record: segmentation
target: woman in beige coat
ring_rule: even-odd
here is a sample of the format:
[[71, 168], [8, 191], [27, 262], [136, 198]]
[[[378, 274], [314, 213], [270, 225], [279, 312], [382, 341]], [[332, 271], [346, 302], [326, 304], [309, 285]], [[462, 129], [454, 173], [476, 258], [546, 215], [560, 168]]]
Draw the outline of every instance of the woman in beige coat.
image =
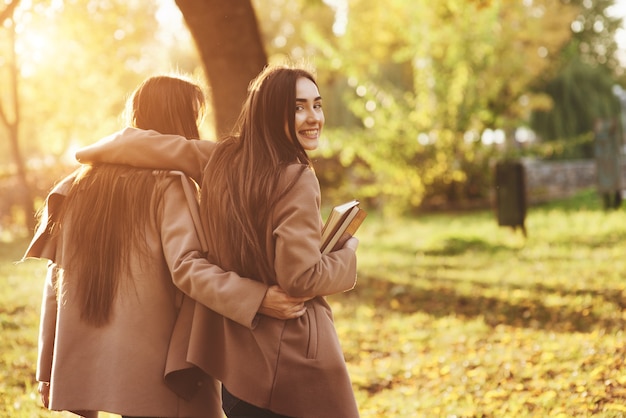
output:
[[[256, 277], [266, 284], [278, 284], [293, 296], [315, 297], [306, 303], [307, 313], [300, 318], [282, 322], [267, 318], [259, 318], [252, 330], [196, 304], [187, 359], [223, 382], [223, 408], [229, 417], [358, 417], [358, 411], [340, 345], [334, 328], [331, 310], [323, 296], [352, 289], [356, 279], [356, 239], [350, 239], [342, 249], [322, 256], [319, 249], [321, 237], [320, 188], [306, 152], [316, 148], [324, 122], [321, 98], [313, 77], [305, 71], [280, 67], [268, 67], [251, 85], [239, 122], [240, 132], [214, 145], [205, 141], [188, 142], [171, 136], [159, 141], [148, 141], [149, 133], [138, 133], [132, 138], [114, 137], [79, 152], [76, 157], [83, 161], [103, 160], [148, 167], [179, 169], [197, 177], [206, 158], [211, 158], [203, 175], [201, 206], [201, 214], [208, 240], [210, 260], [247, 277]], [[116, 148], [125, 152], [111, 152], [112, 143]]]
[[[94, 416], [103, 411], [129, 416], [180, 417], [221, 417], [218, 383], [185, 360], [187, 344], [183, 341], [183, 353], [173, 337], [177, 329], [189, 327], [194, 303], [184, 294], [189, 295], [246, 328], [252, 327], [258, 312], [270, 314], [283, 319], [298, 316], [304, 312], [299, 300], [269, 293], [267, 285], [226, 272], [204, 259], [206, 245], [199, 221], [196, 186], [182, 173], [103, 164], [95, 166], [84, 166], [58, 184], [48, 196], [39, 228], [25, 256], [50, 259], [42, 306], [37, 374], [44, 402], [52, 410], [70, 410], [83, 416]], [[204, 97], [199, 87], [179, 77], [151, 77], [138, 88], [129, 102], [133, 126], [198, 139], [197, 121], [203, 108]], [[164, 378], [170, 369], [175, 370], [167, 383]]]

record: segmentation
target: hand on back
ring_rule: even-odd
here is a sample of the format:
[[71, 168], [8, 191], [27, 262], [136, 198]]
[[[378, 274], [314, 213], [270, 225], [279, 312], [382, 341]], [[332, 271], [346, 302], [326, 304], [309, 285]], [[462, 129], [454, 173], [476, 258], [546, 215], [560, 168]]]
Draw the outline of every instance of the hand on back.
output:
[[278, 286], [270, 286], [258, 312], [264, 315], [283, 320], [297, 318], [304, 314], [306, 310], [304, 303], [312, 298], [308, 297], [291, 297], [283, 290]]

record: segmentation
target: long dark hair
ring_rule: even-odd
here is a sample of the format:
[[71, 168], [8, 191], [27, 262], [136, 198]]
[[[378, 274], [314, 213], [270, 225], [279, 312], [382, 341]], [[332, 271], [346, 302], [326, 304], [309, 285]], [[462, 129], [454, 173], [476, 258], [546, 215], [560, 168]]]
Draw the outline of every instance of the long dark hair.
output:
[[[133, 283], [121, 281], [130, 278], [131, 259], [147, 254], [147, 245], [145, 237], [145, 225], [149, 220], [153, 193], [158, 192], [155, 186], [158, 182], [153, 170], [103, 164], [96, 166], [82, 166], [75, 175], [74, 182], [64, 201], [57, 230], [70, 244], [71, 251], [63, 256], [63, 276], [60, 286], [71, 281], [76, 290], [75, 302], [79, 307], [82, 319], [91, 325], [100, 326], [107, 324], [111, 318], [113, 302], [122, 286]], [[137, 88], [129, 100], [129, 121], [131, 126], [198, 139], [198, 122], [205, 105], [204, 95], [197, 85], [181, 77], [175, 76], [155, 76], [147, 79]]]
[[148, 78], [138, 86], [127, 103], [125, 110], [127, 122], [130, 126], [147, 130], [154, 130], [163, 134], [177, 134], [190, 139], [200, 139], [198, 125], [204, 116], [206, 108], [205, 96], [200, 86], [183, 76], [171, 76], [161, 75]]
[[[293, 185], [278, 191], [279, 178], [287, 165], [300, 163], [302, 171], [311, 165], [308, 155], [297, 139], [294, 125], [296, 101], [296, 81], [303, 77], [315, 82], [313, 76], [305, 70], [283, 66], [272, 66], [264, 69], [250, 84], [247, 98], [239, 117], [234, 134], [219, 142], [206, 169], [201, 190], [201, 208], [210, 249], [220, 247], [220, 254], [228, 254], [229, 259], [218, 258], [212, 260], [224, 268], [232, 269], [241, 275], [271, 281], [274, 277], [273, 265], [268, 261], [267, 244], [271, 240], [270, 217], [276, 203]], [[209, 256], [217, 257], [214, 250]]]

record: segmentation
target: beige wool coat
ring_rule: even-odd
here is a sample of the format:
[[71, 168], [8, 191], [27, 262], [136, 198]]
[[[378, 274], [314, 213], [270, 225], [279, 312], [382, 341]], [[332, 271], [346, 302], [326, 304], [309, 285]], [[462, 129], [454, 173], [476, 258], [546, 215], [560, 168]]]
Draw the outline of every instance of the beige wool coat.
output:
[[148, 259], [135, 259], [132, 266], [132, 276], [115, 301], [113, 319], [106, 326], [95, 328], [84, 323], [72, 300], [74, 288], [67, 284], [57, 299], [55, 287], [66, 263], [72, 262], [65, 257], [70, 247], [81, 243], [66, 242], [61, 234], [57, 240], [50, 235], [50, 226], [73, 179], [68, 177], [54, 188], [47, 198], [43, 220], [23, 258], [36, 257], [50, 260], [44, 290], [41, 317], [37, 371], [37, 380], [50, 383], [50, 410], [105, 411], [122, 415], [143, 416], [222, 418], [219, 382], [200, 372], [198, 368], [186, 362], [187, 342], [172, 342], [177, 329], [185, 329], [191, 321], [193, 302], [186, 294], [226, 316], [246, 329], [252, 326], [258, 309], [267, 289], [266, 285], [228, 273], [208, 263], [204, 257], [202, 236], [196, 198], [197, 188], [182, 172], [169, 172], [164, 182], [163, 194], [153, 196], [151, 217], [146, 223], [146, 236], [150, 255]]
[[[318, 296], [307, 303], [307, 311], [304, 316], [285, 322], [266, 317], [258, 317], [254, 327], [247, 328], [198, 304], [194, 308], [194, 318], [191, 324], [187, 360], [222, 381], [229, 391], [248, 402], [284, 415], [306, 418], [351, 418], [359, 415], [341, 347], [334, 327], [331, 309], [323, 296], [350, 290], [356, 283], [356, 255], [350, 248], [322, 255], [319, 250], [321, 238], [320, 194], [319, 183], [313, 171], [307, 168], [292, 188], [281, 200], [272, 215], [267, 257], [274, 267], [276, 280], [266, 284], [278, 284], [291, 295]], [[171, 136], [164, 136], [158, 141], [153, 140], [154, 132], [135, 130], [93, 145], [80, 151], [76, 157], [83, 161], [101, 160], [103, 155], [117, 163], [173, 169], [181, 169], [198, 179], [214, 145], [207, 141], [188, 141]], [[223, 252], [218, 240], [209, 245], [209, 253], [229, 268], [231, 255]], [[300, 170], [300, 166], [292, 165], [285, 172], [282, 185], [287, 185]], [[112, 152], [112, 144], [116, 144], [115, 148], [124, 152]]]

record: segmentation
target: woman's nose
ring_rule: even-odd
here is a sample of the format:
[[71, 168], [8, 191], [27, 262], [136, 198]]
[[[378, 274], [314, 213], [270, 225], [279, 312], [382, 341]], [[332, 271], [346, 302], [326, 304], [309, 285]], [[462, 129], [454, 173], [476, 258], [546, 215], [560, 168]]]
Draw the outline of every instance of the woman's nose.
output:
[[314, 110], [312, 110], [307, 113], [307, 122], [316, 122], [320, 120], [321, 116], [319, 113]]

